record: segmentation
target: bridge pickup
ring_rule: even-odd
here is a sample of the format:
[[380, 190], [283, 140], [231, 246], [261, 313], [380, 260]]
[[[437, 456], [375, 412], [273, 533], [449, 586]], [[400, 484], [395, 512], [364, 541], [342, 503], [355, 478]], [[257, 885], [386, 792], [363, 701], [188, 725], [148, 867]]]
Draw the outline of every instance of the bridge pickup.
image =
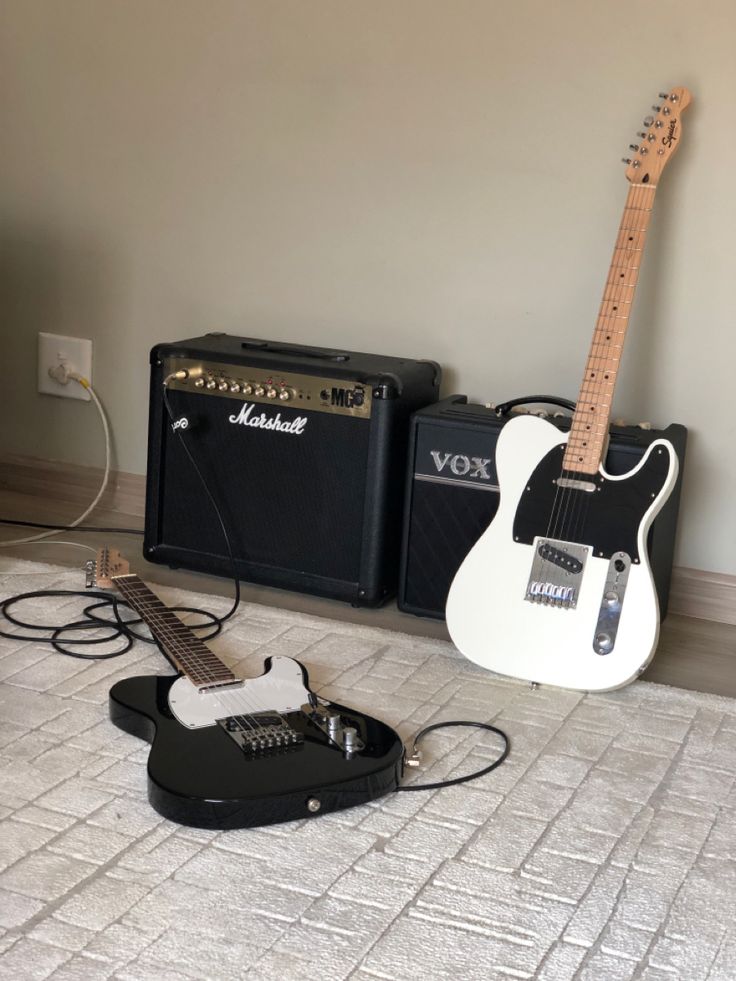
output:
[[534, 556], [524, 599], [532, 603], [546, 605], [562, 609], [572, 609], [576, 607], [581, 582], [589, 547], [580, 544], [548, 539], [535, 539]]
[[217, 722], [248, 756], [262, 756], [296, 748], [304, 743], [304, 735], [291, 727], [283, 717], [276, 713], [256, 713], [252, 714], [232, 716]]

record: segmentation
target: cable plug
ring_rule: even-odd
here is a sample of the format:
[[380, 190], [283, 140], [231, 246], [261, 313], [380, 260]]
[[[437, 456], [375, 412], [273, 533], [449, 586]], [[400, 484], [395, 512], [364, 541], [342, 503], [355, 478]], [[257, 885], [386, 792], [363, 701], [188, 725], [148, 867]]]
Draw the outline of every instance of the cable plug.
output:
[[419, 767], [422, 762], [422, 751], [414, 747], [411, 753], [407, 753], [405, 762], [408, 767]]
[[60, 362], [57, 366], [48, 368], [48, 375], [60, 384], [65, 385], [69, 382], [71, 373], [66, 363]]

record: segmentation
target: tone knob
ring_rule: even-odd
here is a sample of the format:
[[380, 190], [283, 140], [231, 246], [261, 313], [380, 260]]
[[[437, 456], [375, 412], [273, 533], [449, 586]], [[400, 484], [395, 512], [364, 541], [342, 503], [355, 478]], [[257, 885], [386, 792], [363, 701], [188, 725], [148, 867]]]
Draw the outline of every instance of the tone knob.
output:
[[254, 390], [252, 383], [245, 383], [242, 388], [242, 392], [247, 396], [252, 395]]
[[276, 398], [278, 394], [278, 390], [273, 387], [269, 387], [266, 392], [266, 397], [270, 399]]
[[217, 387], [217, 383], [214, 379], [210, 378], [206, 383], [206, 388], [209, 390], [213, 390]]
[[610, 590], [605, 593], [604, 598], [605, 603], [608, 607], [612, 607], [616, 606], [619, 602], [619, 598], [618, 593], [614, 590]]
[[241, 390], [241, 385], [237, 382], [233, 382], [230, 386], [230, 392], [238, 394]]
[[205, 382], [204, 378], [200, 377], [195, 380], [195, 387], [199, 388], [204, 387], [205, 383]]
[[259, 397], [263, 397], [266, 391], [264, 385], [257, 384], [254, 390], [254, 394]]
[[337, 713], [331, 711], [326, 717], [328, 731], [329, 735], [334, 737], [336, 733], [338, 733], [342, 726], [341, 716]]
[[229, 387], [227, 380], [222, 379], [218, 384], [218, 390], [223, 391], [227, 391]]
[[343, 731], [343, 747], [346, 753], [353, 753], [357, 747], [357, 730], [353, 727], [345, 727]]

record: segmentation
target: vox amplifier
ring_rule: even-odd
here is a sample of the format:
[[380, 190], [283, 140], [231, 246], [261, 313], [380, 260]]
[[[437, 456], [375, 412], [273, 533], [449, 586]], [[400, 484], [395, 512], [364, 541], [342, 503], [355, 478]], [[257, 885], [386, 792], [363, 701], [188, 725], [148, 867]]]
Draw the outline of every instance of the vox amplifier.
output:
[[[158, 345], [152, 349], [144, 555], [149, 561], [231, 577], [232, 568], [219, 520], [185, 448], [189, 450], [216, 501], [229, 537], [239, 578], [253, 582], [344, 600], [357, 605], [377, 605], [396, 590], [410, 415], [438, 398], [440, 370], [436, 363], [261, 341], [215, 333], [189, 340]], [[182, 377], [168, 381], [167, 396], [174, 420], [173, 426], [164, 403], [164, 380], [178, 371]]]
[[[450, 584], [463, 559], [490, 523], [498, 507], [499, 489], [495, 463], [495, 443], [512, 407], [549, 400], [572, 409], [572, 403], [540, 396], [516, 400], [496, 409], [468, 403], [465, 396], [455, 395], [417, 412], [412, 418], [398, 600], [399, 609], [413, 614], [443, 619]], [[675, 488], [650, 529], [648, 543], [651, 566], [663, 619], [667, 608], [687, 432], [684, 426], [673, 424], [662, 430], [632, 426], [612, 426], [605, 466], [610, 474], [624, 474], [634, 467], [655, 439], [663, 437], [671, 441], [679, 457], [680, 469]], [[570, 428], [571, 417], [560, 412], [549, 417], [563, 432]]]

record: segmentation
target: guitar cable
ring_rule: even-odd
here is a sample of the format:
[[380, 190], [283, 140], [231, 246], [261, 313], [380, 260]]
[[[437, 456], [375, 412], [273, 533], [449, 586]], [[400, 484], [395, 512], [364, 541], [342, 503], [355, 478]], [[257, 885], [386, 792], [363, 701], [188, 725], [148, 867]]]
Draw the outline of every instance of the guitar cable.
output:
[[[137, 617], [125, 620], [121, 610], [131, 611], [129, 605], [115, 594], [107, 591], [71, 590], [37, 590], [19, 594], [0, 601], [0, 617], [21, 630], [37, 631], [34, 635], [0, 630], [0, 636], [10, 639], [51, 645], [57, 652], [71, 657], [92, 660], [112, 659], [128, 652], [136, 641], [158, 645], [156, 640], [135, 630], [143, 621]], [[214, 510], [221, 528], [232, 570], [235, 593], [233, 604], [229, 611], [220, 618], [209, 611], [188, 607], [169, 607], [175, 613], [191, 613], [205, 618], [205, 622], [190, 626], [193, 630], [209, 632], [198, 635], [203, 640], [208, 640], [220, 633], [224, 623], [234, 615], [240, 603], [241, 591], [233, 550], [221, 512], [201, 470], [192, 455], [182, 435], [183, 426], [178, 425], [168, 398], [168, 382], [178, 375], [172, 374], [163, 381], [163, 402], [173, 430], [179, 438], [180, 444], [196, 473]], [[486, 722], [454, 720], [427, 725], [414, 736], [412, 747], [405, 757], [407, 767], [421, 766], [422, 754], [418, 747], [423, 738], [433, 731], [453, 727], [467, 727], [485, 730], [500, 736], [503, 741], [501, 753], [491, 764], [469, 774], [447, 780], [423, 784], [408, 784], [397, 787], [396, 792], [441, 789], [475, 780], [491, 772], [504, 762], [510, 751], [510, 740], [502, 730]], [[83, 609], [83, 618], [64, 624], [35, 624], [24, 620], [11, 610], [18, 603], [43, 597], [75, 597], [94, 600]], [[70, 644], [88, 647], [112, 642], [119, 639], [123, 642], [120, 649], [104, 653], [87, 653], [69, 648]], [[32, 522], [13, 522], [8, 519], [7, 523], [37, 527], [51, 527], [58, 530], [108, 531], [94, 526], [46, 526]], [[63, 639], [66, 633], [106, 629], [103, 637]], [[111, 611], [113, 620], [97, 611], [106, 608]], [[119, 533], [123, 529], [108, 529]]]

